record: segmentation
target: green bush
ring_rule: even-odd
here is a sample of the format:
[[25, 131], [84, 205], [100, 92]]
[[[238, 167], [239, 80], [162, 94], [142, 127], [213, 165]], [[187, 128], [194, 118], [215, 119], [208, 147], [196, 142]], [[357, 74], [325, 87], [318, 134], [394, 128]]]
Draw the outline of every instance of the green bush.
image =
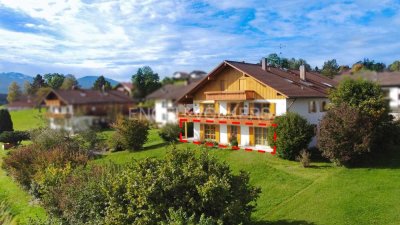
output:
[[78, 133], [77, 137], [81, 142], [80, 144], [82, 148], [86, 149], [88, 151], [98, 151], [103, 149], [100, 149], [104, 146], [103, 139], [101, 139], [97, 133], [97, 131], [92, 129], [87, 129], [89, 130], [82, 131]]
[[236, 136], [232, 136], [229, 141], [230, 141], [230, 145], [232, 146], [236, 146], [237, 148], [238, 144], [239, 144]]
[[[182, 210], [179, 214], [193, 217], [196, 225], [200, 220], [211, 218], [215, 221], [220, 221], [226, 224], [249, 223], [251, 213], [254, 209], [254, 205], [259, 193], [259, 189], [249, 185], [249, 175], [242, 171], [238, 175], [234, 175], [227, 164], [220, 163], [203, 151], [199, 156], [190, 150], [180, 151], [174, 149], [168, 152], [164, 160], [154, 159], [147, 159], [131, 165], [123, 170], [119, 175], [110, 178], [109, 186], [105, 188], [109, 200], [105, 220], [106, 224], [155, 224], [171, 220], [171, 210], [175, 211]], [[175, 216], [173, 220], [176, 223]]]
[[29, 132], [23, 131], [5, 131], [0, 134], [0, 142], [13, 144], [13, 145], [17, 146], [18, 145], [23, 141], [25, 140], [29, 140], [30, 138]]
[[125, 149], [136, 151], [142, 149], [144, 144], [148, 139], [149, 127], [147, 121], [135, 119], [131, 119], [121, 118], [117, 120], [117, 121], [113, 126], [118, 134], [121, 135]]
[[38, 149], [45, 150], [51, 149], [56, 147], [59, 146], [65, 145], [65, 141], [70, 141], [72, 140], [68, 132], [61, 130], [54, 130], [47, 128], [38, 128], [40, 129], [35, 129], [30, 132], [31, 140], [33, 143]]
[[326, 113], [320, 124], [320, 131], [318, 135], [318, 145], [322, 153], [322, 155], [329, 159], [337, 165], [348, 165], [360, 159], [360, 156], [365, 154], [371, 151], [371, 146], [373, 139], [374, 129], [374, 125], [370, 116], [363, 114], [357, 109], [345, 104], [341, 104], [341, 105], [332, 109]]
[[[307, 120], [302, 117], [296, 113], [290, 112], [281, 116], [275, 117], [274, 122], [278, 126], [274, 127], [272, 126], [268, 128], [268, 134], [267, 139], [271, 146], [276, 146], [277, 155], [283, 159], [294, 160], [299, 154], [301, 150], [307, 148], [314, 135], [314, 126], [308, 123]], [[276, 132], [277, 136], [276, 142], [274, 140], [274, 132]]]
[[108, 141], [108, 145], [109, 149], [114, 152], [119, 151], [123, 151], [125, 147], [124, 144], [124, 140], [123, 136], [119, 133], [118, 132], [114, 132], [111, 136]]
[[164, 141], [169, 142], [175, 142], [179, 140], [179, 135], [182, 130], [179, 126], [178, 124], [165, 124], [167, 125], [163, 126], [159, 132], [159, 135]]
[[4, 132], [5, 131], [13, 131], [13, 124], [9, 111], [6, 109], [0, 109], [0, 133]]

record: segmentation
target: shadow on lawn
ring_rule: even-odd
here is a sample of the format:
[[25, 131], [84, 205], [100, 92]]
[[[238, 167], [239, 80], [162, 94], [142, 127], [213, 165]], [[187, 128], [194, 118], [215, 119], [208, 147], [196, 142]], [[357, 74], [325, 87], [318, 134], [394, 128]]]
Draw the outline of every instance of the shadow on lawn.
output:
[[143, 147], [143, 149], [139, 151], [151, 150], [150, 149], [160, 148], [168, 145], [170, 144], [166, 142], [162, 142], [164, 143], [155, 144]]
[[302, 220], [279, 220], [277, 221], [256, 221], [251, 224], [253, 225], [316, 225], [315, 223]]
[[381, 152], [377, 152], [373, 154], [369, 155], [364, 159], [362, 159], [360, 163], [355, 163], [354, 165], [349, 167], [349, 169], [354, 168], [366, 168], [387, 169], [399, 169], [400, 167], [400, 146], [393, 146], [389, 149], [383, 150]]

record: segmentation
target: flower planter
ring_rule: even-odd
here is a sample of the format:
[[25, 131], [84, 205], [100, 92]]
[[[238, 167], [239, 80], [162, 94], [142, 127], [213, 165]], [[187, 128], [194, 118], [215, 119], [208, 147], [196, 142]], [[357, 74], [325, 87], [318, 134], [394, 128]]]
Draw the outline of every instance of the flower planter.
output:
[[206, 145], [208, 147], [214, 147], [214, 143], [210, 142], [206, 142], [205, 146]]
[[227, 148], [227, 145], [221, 144], [219, 144], [218, 147], [221, 148]]
[[232, 150], [240, 150], [240, 147], [236, 146], [232, 146]]

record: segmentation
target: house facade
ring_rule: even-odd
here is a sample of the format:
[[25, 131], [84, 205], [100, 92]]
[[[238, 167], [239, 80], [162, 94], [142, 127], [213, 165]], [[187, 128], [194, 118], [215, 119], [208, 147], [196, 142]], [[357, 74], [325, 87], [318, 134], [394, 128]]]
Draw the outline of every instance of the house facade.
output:
[[189, 109], [192, 108], [192, 104], [185, 105], [177, 103], [177, 99], [186, 93], [189, 89], [193, 87], [196, 83], [191, 83], [188, 85], [181, 85], [167, 84], [161, 87], [161, 88], [150, 94], [145, 98], [148, 100], [154, 100], [154, 120], [158, 125], [162, 126], [169, 123], [178, 123], [178, 114], [185, 112]]
[[107, 92], [92, 90], [52, 90], [44, 99], [45, 103], [48, 108], [46, 115], [49, 119], [51, 129], [61, 129], [72, 132], [85, 130], [93, 126], [105, 126], [114, 121], [118, 115], [129, 115], [129, 108], [133, 107], [133, 102], [130, 97], [119, 91], [105, 91]]
[[114, 88], [114, 90], [120, 91], [124, 93], [128, 96], [132, 97], [133, 95], [133, 91], [134, 87], [132, 83], [130, 82], [120, 82], [122, 83], [118, 83]]
[[[275, 116], [283, 115], [287, 112], [296, 112], [305, 118], [312, 124], [317, 125], [327, 109], [328, 102], [327, 91], [335, 86], [336, 82], [330, 79], [314, 73], [306, 72], [304, 66], [299, 71], [285, 70], [268, 66], [264, 58], [260, 64], [254, 64], [230, 61], [223, 62], [183, 96], [178, 100], [182, 104], [193, 104], [193, 109], [179, 115], [179, 120], [184, 122], [185, 128], [192, 122], [193, 130], [193, 138], [185, 134], [185, 138], [193, 139], [193, 141], [214, 141], [220, 144], [229, 144], [232, 139], [236, 139], [240, 147], [249, 147], [255, 150], [273, 151], [267, 140], [267, 127], [272, 125], [272, 121]], [[315, 137], [311, 145], [316, 145]]]

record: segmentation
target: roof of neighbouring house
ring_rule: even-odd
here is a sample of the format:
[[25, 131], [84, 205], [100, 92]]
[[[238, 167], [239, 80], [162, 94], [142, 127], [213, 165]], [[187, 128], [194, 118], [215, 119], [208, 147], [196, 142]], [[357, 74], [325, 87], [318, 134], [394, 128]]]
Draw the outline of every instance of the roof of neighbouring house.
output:
[[99, 104], [112, 103], [125, 104], [129, 104], [133, 103], [133, 100], [122, 92], [114, 90], [106, 91], [105, 92], [96, 90], [90, 90], [79, 89], [75, 90], [52, 90], [45, 98], [46, 100], [49, 96], [54, 95], [56, 96], [65, 103], [74, 105], [77, 104]]
[[193, 82], [187, 85], [179, 85], [167, 84], [158, 89], [147, 96], [146, 99], [166, 99], [175, 101], [182, 97], [185, 93], [191, 89], [196, 85], [197, 85], [198, 81], [197, 82]]
[[362, 72], [354, 74], [350, 74], [340, 75], [335, 77], [334, 80], [338, 81], [338, 82], [346, 78], [357, 79], [361, 78], [377, 82], [378, 83], [382, 86], [390, 87], [391, 86], [400, 86], [400, 72], [384, 72], [364, 71], [366, 72]]
[[134, 86], [133, 85], [131, 82], [121, 82], [114, 87], [116, 88], [120, 86], [122, 86], [130, 90], [132, 90]]
[[7, 104], [7, 108], [33, 108], [39, 105], [39, 101], [36, 96], [31, 96], [25, 95], [20, 97], [19, 98], [19, 99], [11, 103]]
[[305, 97], [327, 97], [327, 93], [328, 89], [335, 87], [338, 82], [314, 72], [306, 72], [306, 80], [301, 80], [299, 74], [301, 73], [297, 70], [289, 70], [278, 68], [268, 66], [266, 70], [262, 69], [261, 64], [256, 64], [232, 61], [224, 61], [205, 77], [194, 87], [185, 94], [189, 96], [209, 81], [209, 77], [215, 76], [223, 69], [227, 67], [231, 67], [244, 73], [252, 77], [258, 81], [274, 89], [280, 93], [290, 98]]

